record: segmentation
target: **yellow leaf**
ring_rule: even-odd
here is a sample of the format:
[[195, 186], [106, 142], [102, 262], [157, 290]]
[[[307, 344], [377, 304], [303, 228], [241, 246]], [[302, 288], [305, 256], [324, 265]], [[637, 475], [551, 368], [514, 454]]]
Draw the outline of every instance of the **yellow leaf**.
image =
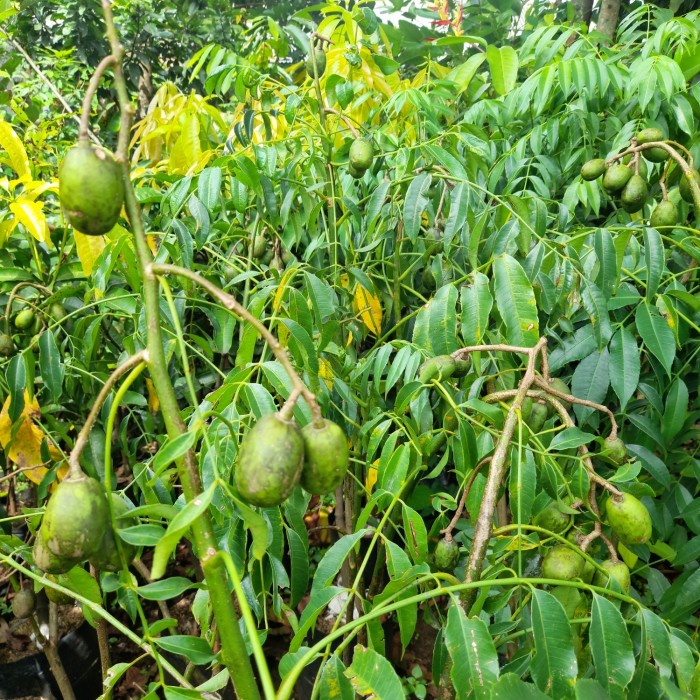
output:
[[505, 547], [506, 551], [520, 551], [531, 550], [537, 548], [539, 544], [531, 541], [526, 537], [513, 536], [515, 537], [505, 537], [507, 538], [500, 537], [497, 539], [510, 539], [509, 544]]
[[19, 177], [30, 176], [29, 163], [26, 151], [21, 140], [14, 131], [11, 126], [0, 118], [0, 148], [4, 149], [8, 155], [10, 164]]
[[0, 222], [0, 246], [4, 245], [12, 231], [13, 231], [17, 223], [17, 221], [14, 217]]
[[382, 310], [381, 303], [378, 297], [370, 292], [360, 285], [356, 286], [353, 302], [353, 306], [355, 313], [359, 315], [362, 321], [371, 333], [378, 336], [381, 330], [382, 314]]
[[200, 124], [196, 114], [190, 111], [182, 114], [182, 129], [180, 134], [171, 151], [168, 166], [171, 173], [175, 172], [186, 174], [190, 171], [195, 169], [202, 157], [202, 153], [199, 136], [200, 130]]
[[[40, 483], [48, 470], [42, 459], [41, 452], [41, 446], [46, 435], [42, 429], [33, 422], [33, 417], [40, 417], [41, 413], [36, 397], [30, 402], [28, 393], [25, 389], [24, 396], [25, 405], [23, 411], [14, 426], [9, 416], [10, 396], [6, 401], [0, 414], [0, 442], [9, 460], [15, 464], [19, 470], [32, 467], [23, 473], [34, 483]], [[49, 441], [48, 450], [51, 460], [56, 462], [61, 460], [61, 453]]]
[[74, 235], [77, 253], [82, 265], [83, 271], [86, 276], [90, 275], [97, 260], [104, 250], [106, 243], [103, 236], [89, 236], [74, 230]]
[[21, 198], [10, 204], [10, 209], [13, 213], [19, 222], [23, 224], [35, 239], [52, 247], [49, 231], [45, 216], [43, 212], [43, 203], [31, 201], [27, 199]]
[[334, 375], [331, 364], [326, 358], [320, 357], [319, 360], [319, 377], [322, 379], [329, 389], [333, 386]]
[[273, 300], [273, 310], [274, 314], [278, 314], [285, 291], [290, 280], [295, 274], [297, 270], [296, 266], [292, 266], [285, 271], [281, 279]]
[[367, 475], [365, 481], [365, 487], [370, 495], [373, 489], [373, 488], [377, 481], [378, 477], [378, 470], [376, 465], [380, 464], [378, 459], [368, 469]]
[[148, 407], [150, 412], [154, 413], [158, 412], [160, 405], [159, 398], [155, 389], [155, 386], [150, 378], [146, 378], [146, 383], [148, 395]]

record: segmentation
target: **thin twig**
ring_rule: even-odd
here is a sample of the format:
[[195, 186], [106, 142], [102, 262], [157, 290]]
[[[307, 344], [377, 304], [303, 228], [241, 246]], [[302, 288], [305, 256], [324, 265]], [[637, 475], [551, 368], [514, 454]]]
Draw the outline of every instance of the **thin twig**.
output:
[[359, 138], [360, 134], [347, 116], [334, 109], [330, 107], [324, 107], [324, 112], [328, 114], [332, 114], [338, 117], [343, 120], [353, 135], [355, 139]]
[[[63, 700], [76, 700], [76, 696], [57, 649], [56, 639], [51, 637], [47, 639], [43, 636], [34, 616], [32, 616], [31, 621], [35, 636], [42, 646], [42, 650], [49, 664], [51, 672], [59, 687]], [[51, 617], [51, 605], [56, 605], [50, 602], [49, 607]], [[51, 630], [51, 623], [48, 628]]]
[[128, 371], [139, 364], [148, 362], [148, 354], [147, 350], [142, 350], [129, 358], [112, 372], [101, 389], [79, 434], [69, 457], [70, 477], [79, 476], [82, 472], [79, 462], [81, 454], [87, 442], [89, 435], [104, 402], [120, 377]]
[[79, 140], [88, 140], [89, 122], [92, 100], [96, 92], [102, 77], [106, 69], [115, 63], [115, 57], [110, 54], [99, 63], [92, 76], [84, 96], [79, 126]]
[[465, 486], [459, 503], [456, 511], [452, 519], [446, 528], [441, 531], [445, 536], [445, 540], [451, 540], [451, 533], [454, 528], [461, 517], [465, 506], [466, 501], [472, 485], [482, 466], [490, 462], [493, 456], [488, 456], [480, 461], [473, 470]]
[[[152, 581], [148, 567], [139, 559], [135, 558], [131, 563], [132, 565], [139, 573], [146, 582], [148, 584], [152, 583]], [[174, 619], [170, 612], [168, 605], [162, 600], [156, 601], [163, 618]]]
[[223, 291], [198, 274], [179, 266], [168, 264], [160, 264], [150, 263], [146, 272], [153, 275], [175, 274], [191, 280], [201, 286], [229, 310], [253, 326], [268, 344], [272, 352], [283, 367], [291, 380], [293, 388], [298, 389], [308, 404], [312, 412], [315, 423], [323, 420], [320, 408], [313, 393], [307, 388], [294, 368], [286, 351], [267, 327], [244, 307], [231, 295]]

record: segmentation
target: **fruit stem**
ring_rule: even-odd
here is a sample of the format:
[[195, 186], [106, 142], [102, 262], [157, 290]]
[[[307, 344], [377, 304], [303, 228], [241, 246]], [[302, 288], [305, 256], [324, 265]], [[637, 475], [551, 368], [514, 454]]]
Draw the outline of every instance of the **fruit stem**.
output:
[[92, 100], [99, 85], [101, 79], [107, 68], [116, 63], [115, 55], [111, 54], [102, 59], [95, 70], [92, 76], [84, 96], [78, 134], [81, 142], [89, 142], [89, 122]]
[[105, 382], [97, 397], [85, 422], [79, 433], [69, 457], [69, 478], [79, 478], [83, 473], [79, 462], [81, 454], [87, 442], [91, 430], [106, 399], [119, 378], [128, 371], [138, 365], [148, 363], [148, 353], [145, 349], [128, 358], [125, 362], [115, 369]]
[[[168, 436], [172, 440], [185, 433], [186, 429], [169, 375], [161, 336], [158, 283], [151, 270], [152, 256], [148, 245], [139, 207], [131, 181], [127, 154], [128, 140], [128, 125], [133, 111], [121, 66], [122, 51], [111, 11], [110, 0], [101, 0], [107, 35], [115, 60], [114, 77], [121, 117], [118, 154], [124, 177], [126, 211], [134, 235], [143, 287], [143, 299], [146, 315], [147, 346], [149, 354], [148, 366], [158, 395]], [[222, 648], [222, 659], [229, 672], [236, 692], [240, 700], [259, 700], [260, 696], [250, 660], [231, 597], [226, 569], [219, 558], [211, 560], [218, 550], [210, 515], [206, 511], [192, 523], [192, 534], [199, 559], [210, 559], [206, 568], [206, 579]], [[175, 462], [186, 503], [191, 502], [203, 492], [194, 452], [190, 450]]]
[[336, 110], [330, 107], [324, 107], [323, 109], [324, 113], [336, 115], [338, 117], [343, 121], [351, 132], [354, 138], [356, 139], [360, 137], [360, 134], [347, 116]]
[[227, 309], [247, 322], [256, 329], [269, 345], [272, 352], [283, 367], [292, 381], [293, 388], [298, 390], [307, 402], [312, 412], [315, 423], [322, 420], [321, 410], [312, 392], [307, 388], [294, 368], [286, 351], [267, 327], [244, 307], [231, 295], [199, 275], [185, 268], [170, 264], [152, 263], [147, 266], [147, 275], [157, 275], [174, 274], [189, 279], [199, 285], [222, 304]]
[[[452, 357], [458, 357], [466, 351], [473, 352], [474, 348], [490, 350], [503, 348], [510, 351], [521, 352], [528, 355], [527, 368], [508, 411], [501, 434], [493, 454], [474, 532], [473, 540], [464, 581], [468, 583], [476, 581], [481, 575], [487, 548], [491, 535], [495, 508], [497, 503], [500, 486], [505, 472], [507, 453], [518, 419], [518, 415], [528, 391], [535, 380], [535, 369], [536, 359], [547, 342], [546, 338], [541, 337], [533, 348], [514, 348], [514, 346], [473, 346], [456, 351]], [[461, 605], [468, 611], [476, 597], [476, 589], [466, 589]]]
[[283, 420], [288, 421], [292, 420], [294, 407], [295, 407], [297, 400], [301, 394], [301, 389], [295, 386], [280, 410], [279, 415]]

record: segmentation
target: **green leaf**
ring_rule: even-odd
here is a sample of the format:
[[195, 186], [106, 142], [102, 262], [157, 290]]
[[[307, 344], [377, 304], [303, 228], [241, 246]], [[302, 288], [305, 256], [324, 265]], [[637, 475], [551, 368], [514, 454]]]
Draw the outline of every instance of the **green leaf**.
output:
[[591, 615], [590, 644], [597, 679], [607, 688], [614, 684], [625, 688], [632, 678], [635, 670], [635, 658], [631, 640], [628, 633], [624, 619], [617, 608], [605, 598], [594, 593]]
[[324, 665], [319, 684], [319, 692], [320, 700], [354, 700], [355, 696], [351, 683], [345, 675], [346, 668], [342, 662], [336, 655], [332, 655]]
[[26, 385], [26, 368], [23, 354], [19, 353], [12, 357], [9, 363], [6, 373], [6, 379], [10, 394], [10, 404], [8, 413], [10, 418], [13, 423], [19, 418], [24, 409], [24, 392]]
[[[610, 384], [609, 357], [608, 349], [604, 348], [600, 353], [596, 351], [580, 362], [576, 368], [572, 377], [572, 394], [578, 398], [585, 399], [597, 403], [602, 403], [606, 396]], [[579, 421], [581, 425], [595, 409], [575, 403], [573, 409]]]
[[143, 598], [149, 600], [166, 600], [177, 597], [190, 588], [198, 588], [199, 585], [183, 577], [173, 577], [148, 584], [137, 588], [138, 595]]
[[659, 361], [670, 377], [671, 369], [676, 351], [674, 336], [667, 322], [658, 312], [646, 302], [642, 302], [637, 306], [635, 317], [637, 329], [646, 347]]
[[144, 524], [123, 528], [119, 528], [119, 537], [126, 542], [138, 546], [156, 546], [161, 539], [165, 535], [165, 530], [162, 526], [154, 524]]
[[289, 552], [291, 567], [291, 584], [290, 588], [291, 596], [291, 607], [296, 606], [303, 596], [305, 594], [309, 579], [309, 557], [307, 549], [302, 539], [296, 531], [291, 528], [285, 528], [289, 546]]
[[506, 339], [509, 344], [528, 347], [534, 346], [539, 338], [539, 328], [536, 302], [532, 287], [521, 265], [513, 258], [505, 253], [494, 260], [495, 294], [496, 304], [500, 315], [506, 327]]
[[65, 370], [56, 342], [54, 334], [51, 330], [46, 330], [41, 335], [39, 339], [39, 352], [40, 350], [39, 362], [42, 380], [49, 390], [53, 401], [57, 401], [61, 396]]
[[545, 700], [550, 697], [542, 692], [534, 685], [523, 681], [514, 673], [506, 673], [500, 677], [498, 681], [492, 686], [490, 700]]
[[493, 45], [489, 45], [486, 52], [486, 56], [491, 73], [493, 87], [499, 95], [505, 95], [511, 91], [515, 86], [517, 81], [518, 65], [518, 56], [516, 52], [512, 47], [508, 46], [501, 47], [500, 49]]
[[584, 432], [579, 428], [574, 426], [557, 433], [550, 444], [550, 450], [565, 450], [578, 447], [589, 443], [595, 439], [594, 435]]
[[318, 565], [313, 581], [311, 589], [312, 594], [317, 591], [322, 589], [330, 584], [340, 570], [343, 562], [357, 542], [365, 535], [366, 529], [362, 529], [357, 532], [344, 536], [332, 545], [326, 552]]
[[450, 195], [450, 206], [448, 218], [445, 224], [444, 233], [445, 240], [449, 240], [462, 229], [465, 224], [469, 201], [469, 190], [468, 185], [464, 182], [459, 182], [455, 186]]
[[420, 347], [424, 348], [434, 355], [449, 354], [460, 347], [456, 337], [457, 321], [456, 307], [457, 297], [456, 288], [451, 283], [440, 288], [432, 299], [419, 310], [413, 334], [413, 342]]
[[432, 176], [428, 173], [423, 172], [417, 175], [411, 182], [407, 190], [405, 199], [403, 212], [404, 224], [404, 233], [414, 244], [417, 239], [421, 224], [422, 215], [426, 208], [429, 200], [427, 194], [432, 181]]
[[184, 656], [195, 665], [200, 665], [207, 664], [214, 660], [215, 656], [208, 642], [204, 639], [188, 635], [173, 635], [165, 637], [157, 638], [152, 640], [157, 646], [171, 653]]
[[593, 283], [585, 279], [581, 299], [584, 307], [589, 316], [598, 345], [599, 350], [607, 343], [612, 333], [607, 305], [607, 298], [599, 288]]
[[197, 434], [193, 431], [189, 431], [178, 436], [171, 441], [169, 440], [160, 448], [153, 461], [153, 469], [156, 476], [160, 475], [162, 471], [175, 461], [182, 457], [194, 444]]
[[643, 236], [644, 238], [644, 251], [646, 266], [646, 296], [648, 300], [652, 299], [658, 290], [665, 264], [665, 251], [663, 241], [658, 231], [653, 228], [645, 227]]
[[490, 698], [489, 689], [499, 676], [498, 658], [494, 644], [488, 629], [480, 618], [467, 618], [460, 605], [453, 604], [448, 611], [445, 633], [445, 642], [453, 664], [451, 676], [459, 697], [466, 697], [471, 692], [475, 698]]
[[531, 450], [526, 450], [521, 460], [513, 459], [511, 465], [509, 482], [510, 504], [514, 522], [523, 523], [529, 522], [536, 493], [537, 479], [537, 468]]
[[466, 346], [477, 345], [481, 343], [488, 326], [489, 318], [493, 305], [493, 298], [490, 291], [488, 277], [481, 272], [475, 271], [470, 274], [471, 282], [460, 289], [460, 298], [462, 314], [461, 321], [461, 333]]
[[158, 579], [162, 577], [166, 569], [169, 557], [182, 537], [194, 521], [200, 517], [206, 511], [210, 504], [216, 488], [216, 481], [212, 483], [206, 491], [185, 505], [177, 514], [170, 523], [165, 533], [155, 548], [151, 573], [152, 580]]
[[532, 625], [535, 650], [530, 667], [532, 676], [540, 690], [554, 697], [560, 698], [568, 696], [572, 685], [578, 673], [578, 667], [571, 629], [564, 609], [557, 599], [547, 592], [533, 588], [532, 609]]
[[426, 561], [428, 553], [428, 536], [425, 524], [420, 514], [410, 507], [404, 504], [402, 508], [404, 528], [406, 540], [406, 548], [414, 562], [418, 564]]
[[211, 212], [215, 209], [218, 203], [221, 189], [222, 173], [221, 168], [217, 167], [207, 167], [199, 174], [198, 181], [198, 198], [207, 210]]
[[641, 622], [645, 625], [647, 637], [649, 642], [655, 663], [661, 676], [670, 678], [673, 671], [673, 660], [669, 633], [662, 619], [653, 612], [647, 608], [642, 608], [638, 614], [641, 616]]
[[606, 229], [597, 229], [595, 234], [594, 243], [594, 247], [599, 264], [598, 274], [595, 281], [597, 286], [601, 291], [604, 297], [609, 297], [616, 286], [618, 279], [617, 258], [613, 240], [611, 233]]
[[352, 663], [345, 672], [345, 676], [349, 679], [355, 691], [362, 696], [370, 697], [374, 700], [397, 700], [404, 697], [401, 681], [390, 662], [374, 650], [356, 645]]
[[609, 368], [611, 385], [620, 402], [620, 409], [623, 410], [636, 390], [639, 383], [641, 365], [639, 349], [634, 337], [627, 328], [621, 328], [611, 339], [609, 348], [610, 352], [610, 361]]
[[685, 423], [688, 410], [689, 394], [687, 386], [682, 379], [677, 378], [671, 386], [666, 398], [664, 415], [662, 421], [662, 433], [665, 439], [669, 442], [680, 432]]

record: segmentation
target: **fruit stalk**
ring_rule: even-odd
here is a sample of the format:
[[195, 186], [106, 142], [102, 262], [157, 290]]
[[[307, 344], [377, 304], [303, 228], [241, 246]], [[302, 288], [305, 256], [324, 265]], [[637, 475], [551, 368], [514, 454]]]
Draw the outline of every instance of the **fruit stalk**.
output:
[[298, 390], [307, 402], [312, 412], [315, 423], [322, 423], [323, 419], [319, 405], [316, 401], [315, 396], [305, 385], [294, 368], [286, 351], [275, 337], [263, 323], [253, 315], [232, 296], [196, 273], [182, 267], [170, 264], [152, 263], [148, 266], [147, 274], [156, 275], [174, 274], [189, 279], [203, 288], [226, 308], [254, 327], [267, 342], [271, 350], [288, 375], [292, 383], [293, 391]]
[[89, 141], [89, 119], [91, 108], [92, 100], [97, 89], [100, 81], [106, 69], [115, 63], [115, 55], [109, 54], [99, 63], [92, 76], [84, 96], [78, 134], [81, 141]]
[[[116, 30], [109, 0], [102, 0], [107, 36], [114, 58], [114, 76], [121, 116], [118, 153], [124, 175], [126, 211], [134, 234], [143, 287], [143, 298], [146, 314], [148, 365], [160, 402], [166, 429], [171, 440], [186, 432], [169, 374], [161, 338], [158, 281], [149, 269], [152, 259], [135, 194], [130, 179], [129, 160], [126, 156], [130, 119], [133, 112], [121, 66], [122, 49]], [[220, 559], [216, 558], [217, 545], [209, 515], [205, 512], [193, 522], [192, 530], [198, 556], [207, 561], [206, 577], [222, 647], [222, 659], [229, 671], [236, 692], [242, 700], [259, 700], [260, 695], [246, 647], [231, 600], [226, 569]], [[176, 462], [178, 474], [186, 501], [190, 502], [203, 492], [194, 453], [190, 451]]]
[[70, 475], [75, 478], [82, 473], [79, 462], [81, 454], [87, 442], [90, 432], [107, 397], [119, 378], [128, 371], [139, 364], [148, 362], [148, 352], [144, 350], [127, 359], [123, 364], [116, 368], [108, 378], [100, 391], [84, 424], [79, 433], [69, 457], [69, 463]]

